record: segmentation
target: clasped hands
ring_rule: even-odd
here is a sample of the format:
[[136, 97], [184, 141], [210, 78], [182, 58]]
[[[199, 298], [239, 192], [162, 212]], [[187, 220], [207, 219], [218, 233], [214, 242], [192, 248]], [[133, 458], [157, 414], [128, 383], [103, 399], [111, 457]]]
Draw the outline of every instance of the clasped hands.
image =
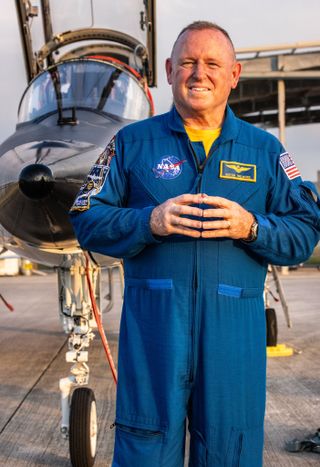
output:
[[[150, 225], [152, 233], [159, 236], [167, 236], [173, 234], [179, 234], [197, 238], [201, 237], [208, 238], [228, 237], [234, 239], [245, 239], [249, 237], [251, 227], [254, 220], [254, 216], [237, 203], [221, 197], [213, 196], [209, 196], [205, 194], [185, 194], [169, 199], [155, 208], [152, 212], [150, 220]], [[204, 205], [208, 206], [205, 210], [193, 205]]]

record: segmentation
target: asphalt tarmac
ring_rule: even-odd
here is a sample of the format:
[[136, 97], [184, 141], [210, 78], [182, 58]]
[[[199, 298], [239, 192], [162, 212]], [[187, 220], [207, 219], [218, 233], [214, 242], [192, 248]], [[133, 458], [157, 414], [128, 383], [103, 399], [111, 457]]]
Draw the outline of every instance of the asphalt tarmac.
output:
[[[65, 363], [65, 356], [67, 336], [63, 333], [59, 320], [57, 283], [55, 273], [51, 272], [44, 276], [0, 277], [0, 292], [15, 308], [11, 313], [0, 300], [0, 465], [9, 467], [40, 466], [70, 466], [68, 441], [62, 439], [60, 433], [60, 395], [58, 385], [59, 378], [69, 375], [70, 364]], [[301, 269], [281, 277], [293, 324], [293, 329], [287, 329], [281, 306], [271, 299], [271, 306], [277, 309], [279, 332], [278, 341], [296, 349], [292, 357], [269, 358], [265, 446], [265, 467], [303, 467], [320, 465], [320, 454], [308, 453], [291, 454], [284, 449], [286, 441], [295, 438], [303, 438], [317, 429], [320, 424], [320, 327], [319, 322], [320, 300], [320, 272], [314, 269]], [[94, 390], [97, 402], [99, 428], [96, 463], [96, 467], [111, 467], [114, 430], [110, 428], [114, 420], [115, 400], [115, 387], [98, 335], [90, 349], [89, 365], [90, 369], [90, 387]], [[113, 309], [103, 315], [104, 325], [114, 358], [117, 359], [118, 326], [120, 317], [121, 303], [119, 279], [115, 276], [116, 295]]]

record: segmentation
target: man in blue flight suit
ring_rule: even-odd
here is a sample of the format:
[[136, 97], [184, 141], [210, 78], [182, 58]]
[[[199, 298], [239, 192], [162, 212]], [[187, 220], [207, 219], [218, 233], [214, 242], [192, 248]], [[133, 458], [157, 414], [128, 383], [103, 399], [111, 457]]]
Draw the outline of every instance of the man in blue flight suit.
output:
[[122, 128], [100, 158], [87, 182], [95, 185], [93, 190], [85, 190], [86, 182], [72, 208], [71, 217], [79, 241], [83, 248], [124, 259], [126, 285], [120, 332], [115, 446], [113, 467], [184, 467], [186, 419], [190, 433], [190, 467], [258, 467], [262, 465], [263, 427], [265, 405], [266, 339], [263, 288], [268, 263], [282, 265], [299, 264], [310, 255], [319, 238], [319, 202], [311, 184], [303, 182], [291, 157], [273, 136], [236, 118], [227, 104], [229, 93], [237, 85], [240, 69], [229, 34], [217, 25], [206, 22], [196, 22], [186, 27], [180, 34], [166, 63], [168, 81], [172, 86], [174, 105], [171, 112]]

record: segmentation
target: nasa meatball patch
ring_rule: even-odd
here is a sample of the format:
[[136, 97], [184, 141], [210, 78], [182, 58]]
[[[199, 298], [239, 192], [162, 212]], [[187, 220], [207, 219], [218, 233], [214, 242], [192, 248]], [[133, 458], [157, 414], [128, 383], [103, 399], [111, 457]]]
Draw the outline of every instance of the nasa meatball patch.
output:
[[106, 148], [101, 154], [91, 169], [84, 183], [81, 187], [76, 199], [70, 211], [82, 211], [90, 209], [90, 197], [97, 195], [101, 191], [106, 180], [110, 170], [110, 166], [112, 159], [116, 154], [115, 149], [115, 138], [114, 136]]
[[177, 178], [182, 172], [182, 164], [187, 160], [180, 160], [177, 156], [167, 155], [161, 158], [161, 159], [152, 170], [156, 178], [160, 178], [166, 180], [171, 180]]

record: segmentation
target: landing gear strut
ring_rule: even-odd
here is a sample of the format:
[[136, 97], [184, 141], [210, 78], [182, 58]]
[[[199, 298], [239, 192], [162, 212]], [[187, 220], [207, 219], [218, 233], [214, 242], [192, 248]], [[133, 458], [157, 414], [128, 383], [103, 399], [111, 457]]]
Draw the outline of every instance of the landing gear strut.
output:
[[[61, 393], [61, 408], [62, 412], [61, 431], [63, 437], [69, 440], [70, 456], [73, 467], [92, 467], [95, 462], [97, 430], [96, 403], [93, 391], [85, 386], [89, 383], [88, 350], [89, 346], [94, 337], [93, 329], [97, 327], [93, 316], [86, 276], [86, 268], [85, 257], [82, 253], [77, 255], [65, 255], [63, 265], [58, 270], [58, 279], [60, 310], [60, 316], [64, 331], [69, 334], [68, 347], [66, 354], [66, 361], [73, 364], [68, 377], [60, 379], [59, 385]], [[90, 274], [96, 299], [100, 300], [100, 268], [94, 264], [90, 264]], [[73, 391], [72, 397], [71, 393], [74, 387], [79, 387]]]
[[[92, 467], [95, 461], [97, 441], [97, 416], [95, 396], [92, 390], [86, 387], [89, 381], [88, 349], [95, 336], [93, 331], [98, 327], [105, 340], [104, 347], [110, 352], [102, 327], [100, 311], [100, 283], [101, 269], [90, 258], [87, 253], [80, 253], [76, 255], [65, 255], [62, 267], [58, 267], [58, 277], [60, 312], [60, 316], [64, 331], [69, 334], [66, 361], [72, 364], [69, 376], [60, 379], [59, 384], [61, 395], [61, 408], [62, 412], [61, 431], [63, 437], [69, 440], [70, 456], [73, 467]], [[108, 270], [109, 288], [109, 306], [112, 301], [112, 275]]]

